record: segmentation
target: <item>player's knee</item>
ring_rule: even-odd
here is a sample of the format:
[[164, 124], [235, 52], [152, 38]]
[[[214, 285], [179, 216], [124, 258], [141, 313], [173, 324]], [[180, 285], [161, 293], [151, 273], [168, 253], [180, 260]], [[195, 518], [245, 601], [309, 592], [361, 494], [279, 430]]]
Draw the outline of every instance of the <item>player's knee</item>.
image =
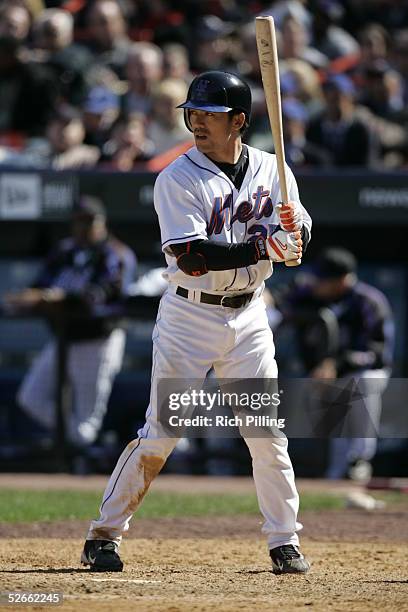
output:
[[288, 444], [287, 437], [274, 431], [270, 431], [268, 436], [265, 433], [265, 437], [259, 438], [244, 438], [248, 448], [252, 459], [258, 463], [267, 464], [273, 464], [280, 461], [281, 454], [286, 455]]

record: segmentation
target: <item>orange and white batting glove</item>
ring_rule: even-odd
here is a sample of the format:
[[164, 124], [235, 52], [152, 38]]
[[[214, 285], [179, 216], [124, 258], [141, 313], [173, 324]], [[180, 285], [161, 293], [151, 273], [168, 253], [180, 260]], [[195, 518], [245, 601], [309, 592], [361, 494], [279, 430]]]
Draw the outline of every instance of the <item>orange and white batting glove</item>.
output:
[[258, 253], [259, 259], [269, 259], [275, 262], [281, 262], [301, 259], [302, 255], [302, 245], [301, 232], [287, 232], [283, 230], [278, 230], [266, 239], [266, 240], [260, 237], [256, 240], [256, 248]]
[[280, 203], [276, 206], [278, 213], [280, 222], [280, 226], [287, 232], [292, 232], [301, 231], [303, 224], [303, 218], [302, 207], [297, 201], [291, 201], [286, 204]]

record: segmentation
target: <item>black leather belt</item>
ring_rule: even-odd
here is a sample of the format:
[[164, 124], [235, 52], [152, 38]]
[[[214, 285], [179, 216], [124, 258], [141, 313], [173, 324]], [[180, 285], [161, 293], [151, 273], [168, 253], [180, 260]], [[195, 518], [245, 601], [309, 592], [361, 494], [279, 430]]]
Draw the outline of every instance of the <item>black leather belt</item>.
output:
[[[254, 292], [234, 296], [220, 295], [209, 294], [201, 291], [200, 298], [200, 302], [213, 305], [220, 305], [224, 307], [231, 308], [240, 308], [246, 305], [253, 298]], [[176, 294], [180, 296], [188, 299], [188, 290], [178, 285], [176, 292]]]

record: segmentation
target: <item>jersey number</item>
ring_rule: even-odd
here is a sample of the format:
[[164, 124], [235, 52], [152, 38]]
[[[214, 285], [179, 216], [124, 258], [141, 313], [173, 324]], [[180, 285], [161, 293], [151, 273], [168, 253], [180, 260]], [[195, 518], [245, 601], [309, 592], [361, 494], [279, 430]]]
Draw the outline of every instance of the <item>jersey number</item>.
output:
[[262, 237], [265, 240], [270, 236], [281, 229], [280, 225], [272, 224], [268, 224], [268, 228], [260, 224], [253, 224], [248, 230], [248, 232], [251, 236], [247, 242], [254, 242], [258, 237]]

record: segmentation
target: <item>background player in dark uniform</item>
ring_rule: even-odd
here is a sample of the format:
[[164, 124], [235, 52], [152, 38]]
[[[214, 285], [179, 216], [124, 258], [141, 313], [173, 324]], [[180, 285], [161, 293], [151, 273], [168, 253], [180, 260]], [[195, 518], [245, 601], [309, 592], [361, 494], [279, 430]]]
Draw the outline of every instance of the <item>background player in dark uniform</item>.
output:
[[[102, 424], [114, 379], [122, 364], [125, 342], [125, 331], [106, 317], [96, 316], [97, 310], [115, 303], [120, 299], [125, 289], [125, 283], [132, 279], [135, 271], [136, 261], [132, 251], [122, 243], [109, 237], [104, 208], [97, 199], [85, 195], [72, 217], [72, 237], [61, 241], [48, 259], [41, 274], [32, 287], [5, 297], [9, 307], [21, 310], [36, 311], [47, 316], [52, 327], [57, 317], [63, 317], [64, 336], [69, 344], [67, 363], [67, 373], [72, 389], [72, 407], [67, 425], [69, 442], [76, 448], [84, 447], [94, 442]], [[55, 427], [56, 369], [57, 358], [55, 341], [51, 341], [42, 350], [24, 379], [18, 393], [18, 400], [24, 411], [47, 428]]]
[[383, 293], [376, 288], [360, 281], [356, 273], [356, 260], [352, 253], [342, 248], [328, 248], [319, 255], [312, 270], [312, 275], [299, 274], [291, 288], [277, 297], [278, 305], [286, 321], [291, 321], [295, 326], [302, 361], [307, 374], [315, 379], [345, 379], [355, 377], [364, 388], [364, 406], [360, 412], [356, 437], [331, 438], [330, 455], [326, 476], [330, 478], [341, 478], [347, 474], [357, 477], [368, 478], [370, 474], [370, 461], [376, 452], [377, 440], [371, 435], [364, 436], [364, 431], [372, 431], [371, 426], [378, 431], [381, 412], [381, 395], [386, 386], [392, 363], [394, 330], [393, 317], [389, 303]]

